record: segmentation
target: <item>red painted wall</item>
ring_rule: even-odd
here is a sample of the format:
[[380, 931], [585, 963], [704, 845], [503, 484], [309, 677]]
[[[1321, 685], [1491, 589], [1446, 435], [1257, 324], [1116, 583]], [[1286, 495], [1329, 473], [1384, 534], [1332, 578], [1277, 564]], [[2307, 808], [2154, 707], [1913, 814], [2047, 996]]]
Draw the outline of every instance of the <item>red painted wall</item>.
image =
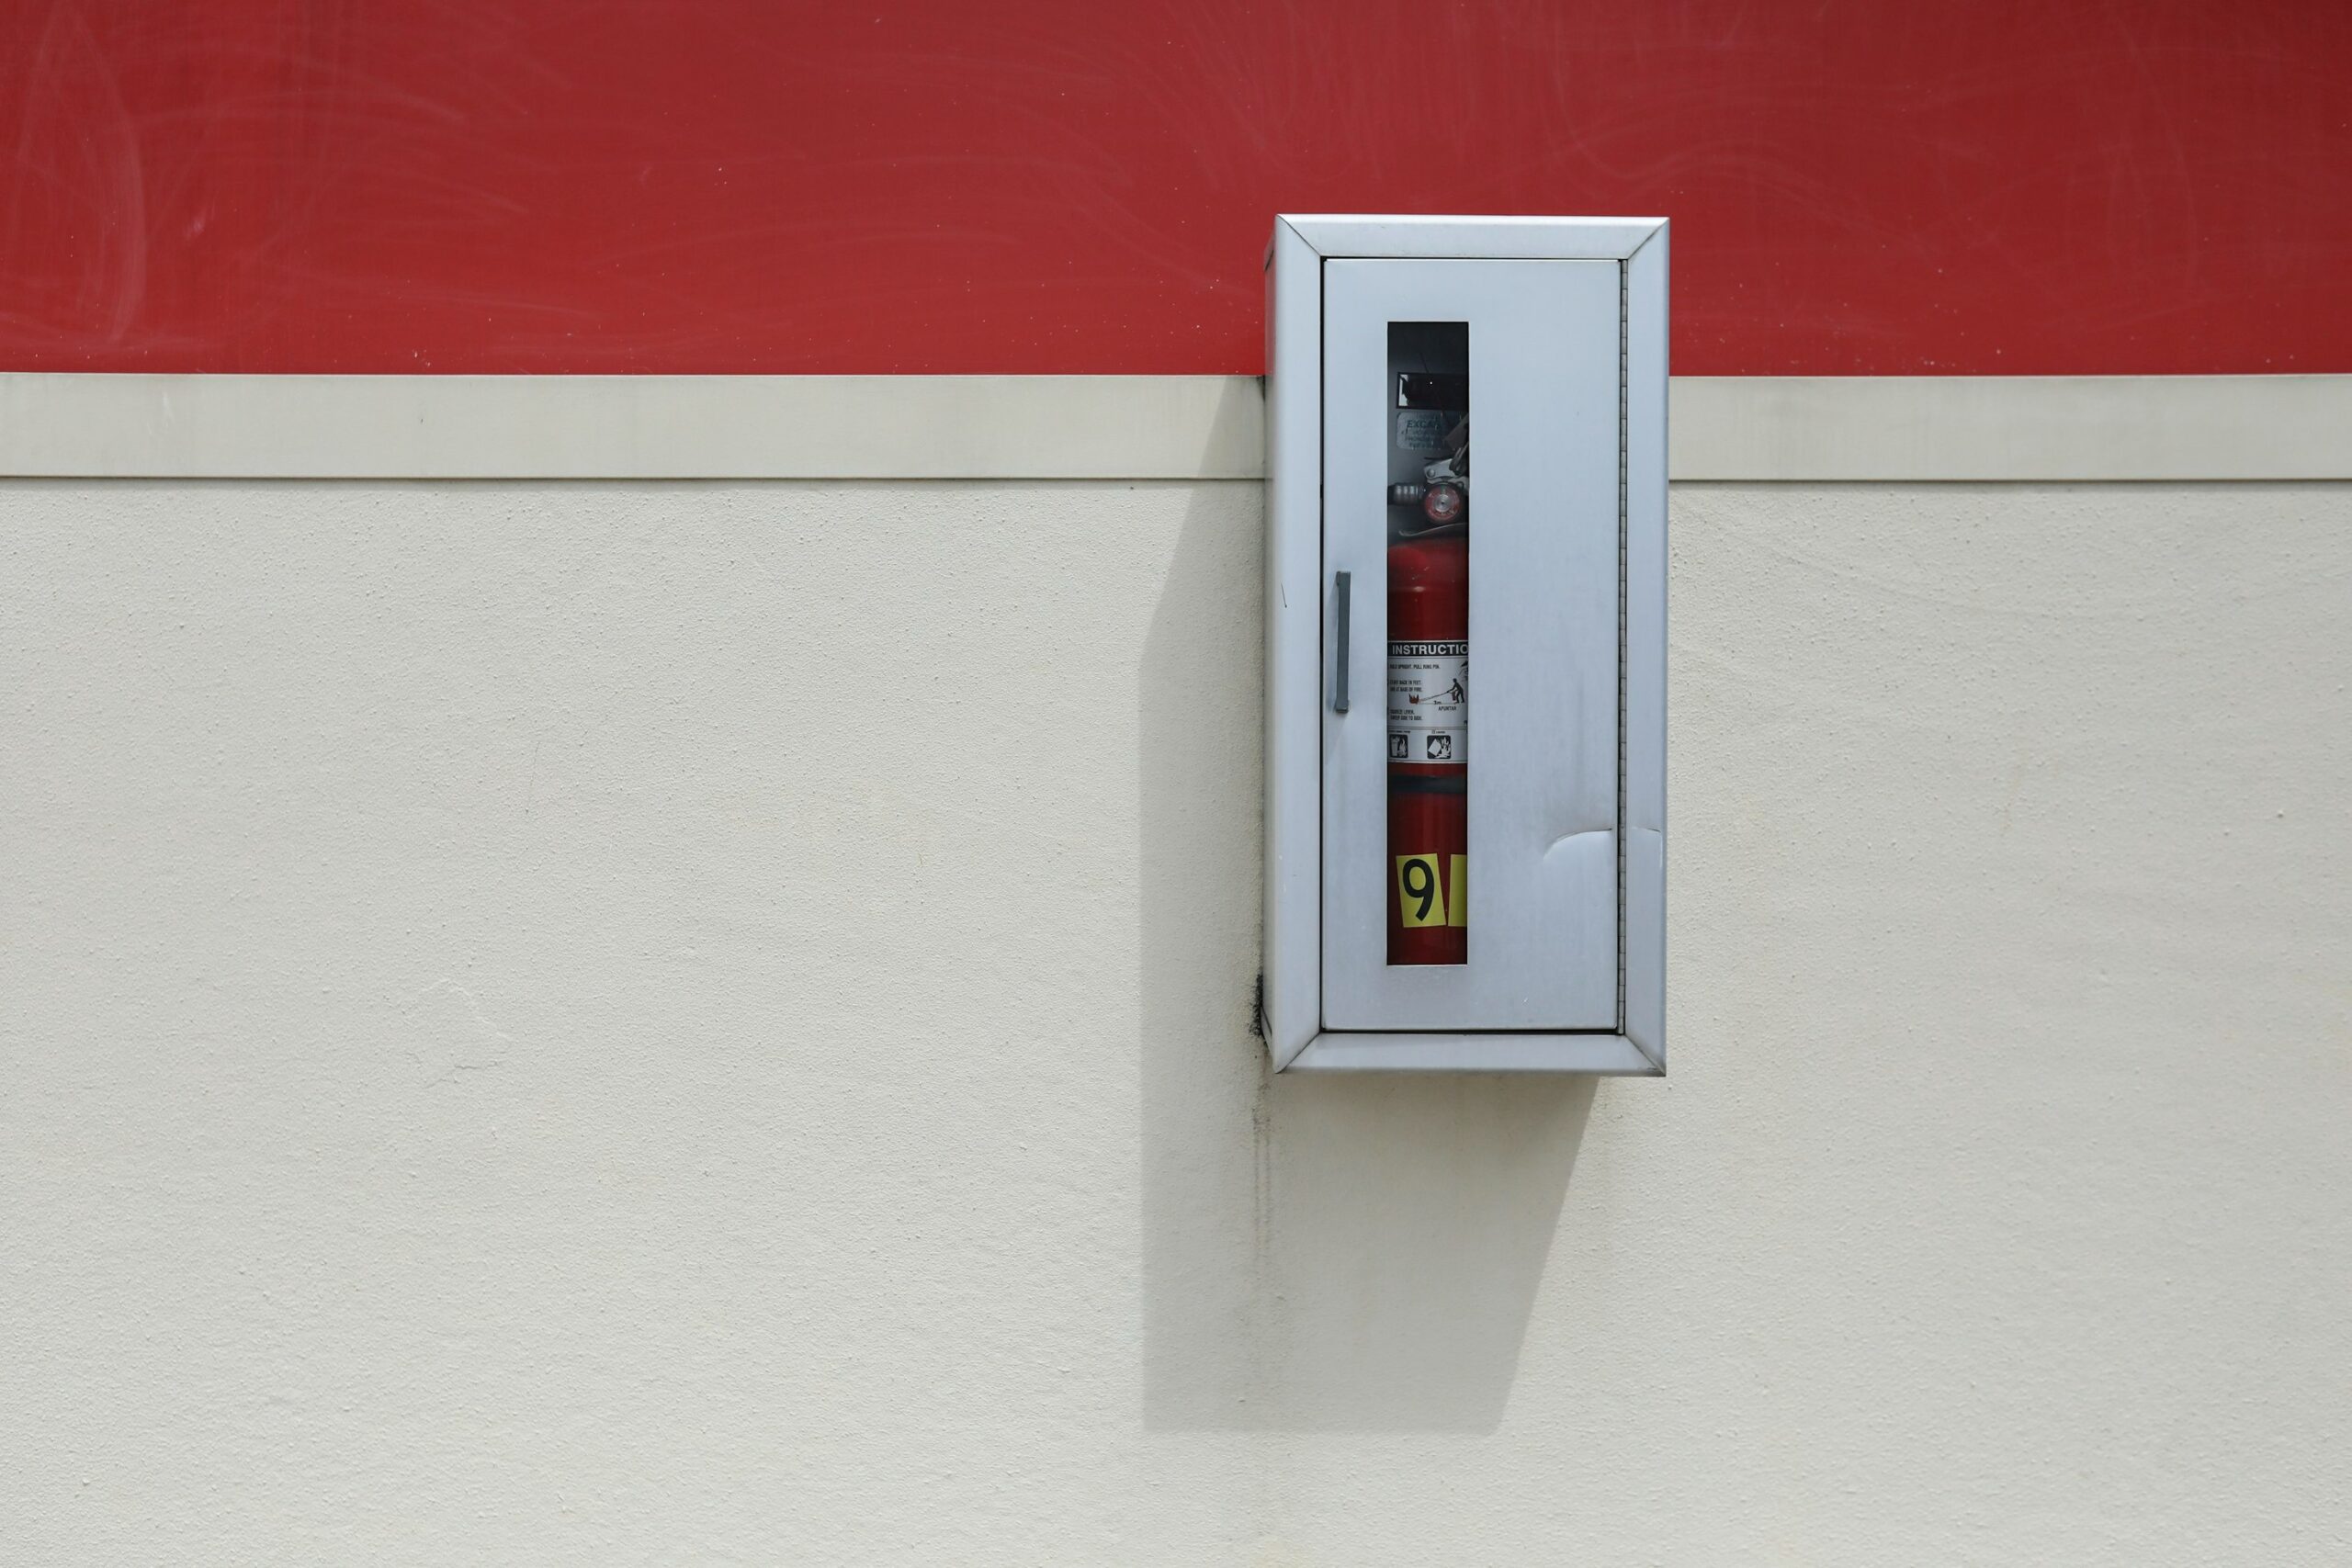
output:
[[318, 0], [8, 0], [0, 8], [0, 368], [231, 371], [1246, 372], [1261, 367], [1259, 251], [1277, 209], [1668, 214], [1676, 222], [1675, 367], [1698, 374], [2352, 371], [2352, 6], [2338, 0], [1563, 0], [1551, 4], [1374, 0], [504, 0], [360, 4]]

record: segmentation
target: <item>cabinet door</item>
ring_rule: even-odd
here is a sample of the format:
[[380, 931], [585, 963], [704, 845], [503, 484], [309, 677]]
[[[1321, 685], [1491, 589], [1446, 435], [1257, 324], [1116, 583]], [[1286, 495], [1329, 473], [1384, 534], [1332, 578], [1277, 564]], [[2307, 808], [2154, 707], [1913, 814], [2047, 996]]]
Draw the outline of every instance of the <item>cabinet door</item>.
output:
[[[1611, 1031], [1619, 1026], [1620, 858], [1621, 265], [1610, 261], [1330, 260], [1323, 265], [1323, 539], [1329, 690], [1323, 706], [1323, 1028], [1335, 1031]], [[1399, 400], [1442, 406], [1460, 387], [1441, 374], [1401, 386], [1393, 342], [1466, 344], [1466, 407], [1472, 433], [1467, 509], [1467, 694], [1455, 721], [1466, 852], [1458, 863], [1391, 840], [1389, 557], [1399, 532], [1430, 526], [1415, 509], [1390, 505], [1388, 484], [1449, 414], [1400, 416]], [[1431, 909], [1463, 929], [1458, 961], [1393, 963], [1389, 934], [1398, 897], [1424, 923]], [[1398, 661], [1408, 701], [1461, 677], [1460, 668]], [[1346, 646], [1339, 646], [1337, 573], [1350, 578]], [[1342, 662], [1351, 699], [1344, 713], [1334, 703]]]

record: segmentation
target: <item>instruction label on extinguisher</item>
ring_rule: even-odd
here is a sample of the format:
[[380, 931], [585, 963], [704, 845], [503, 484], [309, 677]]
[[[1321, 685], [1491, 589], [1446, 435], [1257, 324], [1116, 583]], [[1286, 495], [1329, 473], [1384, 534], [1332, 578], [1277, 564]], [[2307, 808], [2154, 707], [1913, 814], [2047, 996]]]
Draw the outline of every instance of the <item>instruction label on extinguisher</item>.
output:
[[1466, 707], [1466, 640], [1447, 641], [1393, 641], [1389, 644], [1387, 723], [1390, 761], [1463, 765], [1467, 761]]

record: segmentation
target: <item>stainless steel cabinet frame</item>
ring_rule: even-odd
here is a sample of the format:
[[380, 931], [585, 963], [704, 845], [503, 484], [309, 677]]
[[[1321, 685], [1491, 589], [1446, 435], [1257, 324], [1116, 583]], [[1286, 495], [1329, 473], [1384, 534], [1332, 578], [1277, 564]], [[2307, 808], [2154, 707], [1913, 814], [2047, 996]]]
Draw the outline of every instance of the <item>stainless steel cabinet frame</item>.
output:
[[[1548, 1071], [1655, 1075], [1664, 1072], [1668, 232], [1662, 219], [1281, 216], [1269, 246], [1263, 1029], [1276, 1069]], [[1401, 395], [1391, 333], [1442, 326], [1467, 344], [1462, 386], [1476, 433], [1468, 517], [1467, 874], [1451, 886], [1468, 956], [1439, 964], [1392, 963], [1388, 774], [1396, 741], [1383, 710], [1390, 675], [1385, 589], [1392, 529], [1385, 484], [1397, 470], [1389, 410]]]

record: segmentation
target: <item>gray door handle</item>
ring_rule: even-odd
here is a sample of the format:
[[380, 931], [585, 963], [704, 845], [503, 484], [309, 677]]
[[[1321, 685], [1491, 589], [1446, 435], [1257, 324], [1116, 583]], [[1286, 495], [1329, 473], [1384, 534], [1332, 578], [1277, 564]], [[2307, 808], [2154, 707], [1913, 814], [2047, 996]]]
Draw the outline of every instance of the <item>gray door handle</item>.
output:
[[1335, 573], [1336, 612], [1335, 615], [1336, 636], [1333, 711], [1340, 714], [1347, 713], [1350, 707], [1349, 686], [1351, 594], [1351, 572], [1342, 570]]

